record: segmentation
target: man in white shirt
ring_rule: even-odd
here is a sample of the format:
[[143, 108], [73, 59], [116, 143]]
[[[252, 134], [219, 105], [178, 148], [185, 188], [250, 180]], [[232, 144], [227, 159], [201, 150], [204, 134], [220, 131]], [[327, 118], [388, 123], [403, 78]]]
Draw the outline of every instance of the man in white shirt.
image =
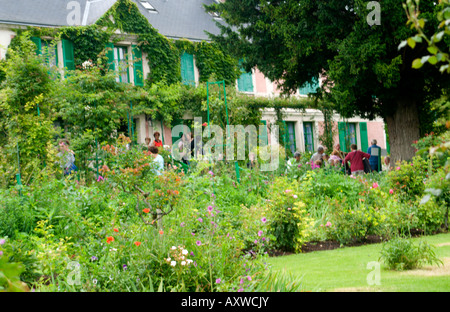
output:
[[149, 149], [151, 155], [154, 159], [153, 161], [156, 163], [154, 171], [156, 175], [162, 175], [162, 171], [164, 171], [164, 160], [163, 158], [159, 153], [158, 147], [152, 146], [150, 146]]

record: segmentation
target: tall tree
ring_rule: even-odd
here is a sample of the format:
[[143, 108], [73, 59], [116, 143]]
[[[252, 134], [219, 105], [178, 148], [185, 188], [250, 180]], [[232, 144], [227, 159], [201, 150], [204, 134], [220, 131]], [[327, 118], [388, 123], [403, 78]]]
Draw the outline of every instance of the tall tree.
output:
[[[319, 95], [326, 97], [334, 104], [334, 108], [344, 117], [348, 118], [357, 115], [371, 119], [381, 115], [387, 124], [393, 161], [409, 159], [415, 154], [410, 144], [420, 137], [420, 114], [426, 113], [426, 102], [441, 96], [443, 88], [449, 88], [450, 80], [429, 66], [424, 66], [419, 70], [413, 69], [411, 65], [426, 46], [399, 50], [399, 44], [414, 33], [406, 24], [407, 18], [400, 0], [367, 1], [357, 0], [275, 0], [271, 1], [255, 0], [228, 0], [222, 3], [208, 6], [207, 10], [218, 12], [226, 23], [218, 24], [221, 29], [221, 35], [215, 36], [210, 34], [212, 39], [238, 55], [244, 56], [246, 70], [256, 67], [270, 79], [280, 83], [285, 93], [289, 94], [321, 74], [328, 78]], [[436, 5], [432, 0], [421, 4], [421, 14], [430, 21], [431, 31], [437, 28]]]

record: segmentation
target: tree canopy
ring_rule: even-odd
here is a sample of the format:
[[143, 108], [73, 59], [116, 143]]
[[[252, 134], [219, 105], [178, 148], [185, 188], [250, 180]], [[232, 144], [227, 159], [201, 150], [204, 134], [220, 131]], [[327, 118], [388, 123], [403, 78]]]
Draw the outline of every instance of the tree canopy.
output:
[[[325, 1], [305, 0], [264, 1], [258, 0], [228, 0], [222, 3], [210, 5], [207, 9], [219, 13], [225, 23], [219, 24], [222, 34], [215, 36], [210, 34], [211, 38], [233, 53], [243, 56], [246, 69], [256, 67], [270, 79], [279, 83], [286, 94], [293, 92], [321, 74], [326, 80], [317, 96], [328, 99], [333, 104], [333, 108], [345, 118], [357, 115], [371, 119], [380, 116], [387, 122], [393, 160], [410, 159], [414, 153], [411, 143], [420, 137], [420, 121], [427, 110], [426, 104], [432, 100], [440, 97], [444, 89], [449, 87], [450, 79], [431, 66], [424, 66], [419, 70], [412, 68], [412, 61], [422, 55], [426, 46], [419, 43], [415, 49], [408, 48], [399, 50], [399, 44], [415, 33], [407, 24], [407, 16], [401, 1], [395, 0], [377, 1], [379, 5], [370, 6], [367, 1], [355, 0], [329, 0]], [[434, 32], [438, 26], [437, 13], [439, 4], [429, 1], [421, 3], [421, 16], [428, 20], [428, 32]]]

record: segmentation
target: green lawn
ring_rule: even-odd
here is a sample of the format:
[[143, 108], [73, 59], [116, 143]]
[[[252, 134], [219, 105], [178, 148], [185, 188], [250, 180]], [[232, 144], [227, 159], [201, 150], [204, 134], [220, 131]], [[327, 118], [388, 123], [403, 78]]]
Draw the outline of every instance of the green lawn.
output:
[[[382, 262], [379, 266], [379, 275], [375, 267], [368, 267], [369, 262], [378, 262], [382, 244], [375, 244], [358, 247], [346, 247], [332, 250], [270, 258], [269, 262], [274, 270], [288, 270], [296, 276], [302, 276], [303, 290], [308, 291], [363, 291], [367, 292], [378, 291], [401, 292], [450, 292], [450, 233], [437, 235], [414, 238], [415, 241], [422, 240], [433, 245], [437, 256], [444, 262], [445, 266], [427, 266], [419, 270], [401, 272], [388, 270]], [[378, 276], [380, 285], [375, 285], [373, 276]]]

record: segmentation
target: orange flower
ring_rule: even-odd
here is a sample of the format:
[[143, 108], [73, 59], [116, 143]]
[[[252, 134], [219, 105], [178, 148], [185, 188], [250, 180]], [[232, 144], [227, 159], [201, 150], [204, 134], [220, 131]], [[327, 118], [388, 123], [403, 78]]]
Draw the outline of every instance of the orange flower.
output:
[[164, 233], [161, 229], [159, 232], [160, 235], [163, 235]]
[[146, 208], [142, 210], [144, 213], [149, 213], [150, 211], [150, 209], [148, 208]]
[[113, 240], [114, 242], [114, 237], [110, 236], [111, 237], [107, 237], [107, 243], [110, 244]]
[[140, 246], [141, 244], [142, 243], [137, 241], [133, 243], [137, 246]]
[[173, 192], [177, 195], [179, 195], [179, 191], [176, 190]]
[[120, 231], [116, 228], [114, 228], [113, 230], [114, 232], [118, 232]]

